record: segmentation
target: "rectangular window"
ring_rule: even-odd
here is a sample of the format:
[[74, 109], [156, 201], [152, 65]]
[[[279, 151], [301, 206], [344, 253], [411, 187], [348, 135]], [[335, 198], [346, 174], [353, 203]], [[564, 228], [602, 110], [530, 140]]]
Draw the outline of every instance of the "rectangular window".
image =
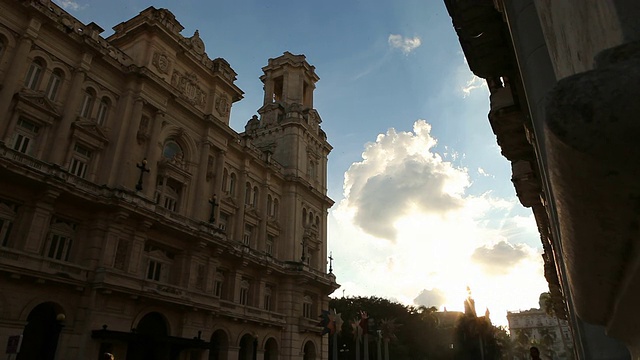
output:
[[243, 244], [246, 246], [251, 246], [253, 233], [253, 227], [249, 225], [245, 225], [245, 230], [243, 236]]
[[75, 158], [73, 158], [71, 162], [70, 168], [69, 172], [74, 175], [84, 178], [86, 171], [87, 164], [83, 161], [79, 159]]
[[25, 135], [21, 134], [16, 134], [16, 137], [15, 137], [13, 149], [22, 153], [26, 153], [28, 152], [31, 139]]
[[160, 262], [153, 260], [149, 260], [147, 271], [147, 279], [156, 281], [160, 281], [162, 268], [162, 264]]
[[19, 119], [16, 125], [16, 132], [14, 138], [13, 149], [22, 153], [28, 154], [31, 153], [31, 149], [34, 142], [33, 140], [36, 138], [39, 131], [39, 126], [27, 120]]
[[221, 279], [216, 279], [214, 283], [214, 296], [219, 298], [222, 296], [223, 282]]
[[91, 157], [91, 151], [81, 145], [75, 144], [74, 149], [74, 154], [69, 167], [69, 172], [74, 175], [84, 178], [86, 174], [87, 167]]
[[224, 231], [225, 230], [226, 230], [229, 220], [229, 215], [221, 212], [220, 215], [219, 224], [219, 228]]
[[312, 318], [312, 304], [310, 303], [304, 303], [303, 306], [303, 316], [306, 318]]
[[180, 193], [183, 185], [176, 180], [172, 178], [165, 179], [161, 176], [158, 176], [156, 183], [156, 188], [154, 196], [154, 200], [156, 203], [170, 211], [177, 212], [179, 208]]
[[266, 252], [268, 255], [273, 256], [273, 250], [275, 239], [273, 235], [267, 235], [266, 248]]
[[71, 238], [56, 234], [51, 235], [51, 241], [47, 257], [58, 260], [68, 261], [71, 245]]

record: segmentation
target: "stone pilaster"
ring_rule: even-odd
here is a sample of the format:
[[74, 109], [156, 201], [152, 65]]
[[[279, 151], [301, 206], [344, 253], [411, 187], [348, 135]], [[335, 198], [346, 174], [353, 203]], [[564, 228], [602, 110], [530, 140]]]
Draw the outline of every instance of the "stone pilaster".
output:
[[90, 69], [92, 56], [87, 54], [82, 54], [81, 61], [73, 75], [70, 88], [66, 94], [66, 100], [63, 111], [62, 119], [55, 130], [54, 140], [51, 145], [51, 150], [49, 160], [54, 163], [58, 164], [62, 166], [66, 166], [65, 159], [70, 143], [69, 138], [72, 123], [76, 120], [81, 102], [85, 99], [82, 95], [82, 86], [84, 82], [86, 74]]
[[[36, 19], [31, 19], [28, 27], [22, 35], [14, 53], [11, 64], [8, 68], [12, 70], [6, 73], [0, 93], [0, 118], [6, 119], [13, 96], [17, 92], [22, 88], [22, 83], [26, 68], [30, 63], [27, 61], [29, 53], [34, 42], [38, 37], [38, 33], [41, 25], [40, 21]], [[0, 138], [5, 138], [11, 134], [4, 133]], [[0, 131], [4, 130], [0, 128]]]

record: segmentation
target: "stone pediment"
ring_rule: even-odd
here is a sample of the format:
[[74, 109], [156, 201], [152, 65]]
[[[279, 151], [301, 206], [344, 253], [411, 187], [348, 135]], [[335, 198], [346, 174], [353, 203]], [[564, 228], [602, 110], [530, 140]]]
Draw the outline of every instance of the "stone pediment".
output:
[[238, 207], [236, 202], [232, 196], [229, 195], [231, 194], [226, 193], [224, 197], [223, 196], [222, 201], [231, 206], [235, 208], [237, 208]]
[[280, 230], [280, 225], [278, 221], [273, 218], [270, 218], [267, 223], [269, 227], [271, 227], [275, 229]]
[[97, 124], [96, 122], [82, 118], [73, 123], [74, 128], [84, 134], [89, 136], [94, 139], [99, 141], [104, 144], [107, 144], [109, 141], [107, 135], [102, 127]]
[[48, 116], [57, 118], [60, 117], [57, 108], [52, 101], [47, 98], [43, 92], [38, 92], [24, 89], [16, 95], [19, 102], [25, 105], [29, 105], [34, 108], [47, 114]]
[[260, 220], [261, 218], [260, 214], [257, 210], [256, 208], [251, 206], [252, 207], [248, 207], [245, 211], [245, 215]]

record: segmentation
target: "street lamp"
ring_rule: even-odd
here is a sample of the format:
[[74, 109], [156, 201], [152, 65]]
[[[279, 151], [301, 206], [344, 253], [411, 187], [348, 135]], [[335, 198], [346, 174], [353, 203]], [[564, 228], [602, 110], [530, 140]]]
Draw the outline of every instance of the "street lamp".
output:
[[348, 354], [350, 350], [348, 349], [346, 344], [343, 344], [341, 349], [339, 350], [340, 356], [343, 360], [347, 360], [348, 358]]
[[139, 170], [140, 168], [140, 174], [136, 188], [137, 191], [142, 191], [143, 187], [142, 186], [143, 176], [144, 172], [149, 172], [150, 170], [146, 167], [147, 161], [145, 157], [140, 164], [139, 162], [136, 166]]
[[218, 204], [216, 194], [214, 194], [212, 198], [209, 199], [209, 203], [211, 206], [211, 210], [209, 219], [209, 223], [213, 224], [214, 222], [215, 224], [215, 209]]

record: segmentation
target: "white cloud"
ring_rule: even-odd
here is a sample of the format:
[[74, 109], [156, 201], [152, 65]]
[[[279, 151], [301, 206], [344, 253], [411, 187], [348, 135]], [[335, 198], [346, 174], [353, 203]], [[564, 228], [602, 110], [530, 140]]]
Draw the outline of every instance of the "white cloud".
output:
[[466, 81], [466, 83], [461, 89], [464, 95], [464, 97], [466, 97], [470, 95], [472, 91], [483, 88], [487, 88], [487, 85], [485, 81], [481, 78], [475, 75], [472, 75], [472, 77]]
[[79, 10], [82, 6], [80, 5], [76, 2], [72, 0], [59, 0], [58, 3], [60, 6], [66, 10]]
[[486, 172], [483, 168], [479, 167], [477, 171], [478, 171], [478, 174], [482, 176], [487, 177], [492, 176]]
[[418, 36], [411, 38], [406, 38], [401, 35], [395, 34], [391, 34], [388, 38], [389, 45], [393, 48], [400, 49], [406, 56], [421, 45], [421, 40]]
[[[529, 217], [515, 217], [511, 215], [515, 206], [520, 206], [515, 198], [505, 199], [492, 197], [491, 193], [474, 196], [467, 194], [470, 183], [468, 169], [454, 166], [435, 151], [437, 141], [431, 134], [431, 126], [425, 120], [417, 120], [411, 132], [402, 132], [392, 129], [378, 136], [376, 141], [366, 145], [360, 162], [354, 163], [345, 174], [344, 198], [330, 214], [329, 234], [330, 246], [335, 258], [334, 270], [347, 295], [353, 295], [393, 297], [406, 304], [445, 305], [451, 310], [462, 309], [467, 286], [471, 286], [479, 310], [489, 307], [498, 324], [506, 324], [506, 311], [536, 306], [539, 293], [548, 290], [542, 274], [542, 262], [537, 250], [525, 244], [538, 242]], [[507, 266], [490, 268], [487, 258], [493, 258], [504, 262]], [[454, 149], [446, 148], [447, 153], [454, 153]]]
[[370, 235], [395, 241], [396, 232], [395, 221], [414, 212], [443, 215], [462, 206], [461, 195], [469, 184], [468, 176], [463, 170], [453, 167], [451, 163], [443, 161], [441, 156], [430, 151], [436, 145], [436, 141], [430, 134], [431, 127], [425, 120], [419, 120], [414, 125], [414, 133], [404, 132], [398, 133], [392, 128], [385, 134], [379, 135], [375, 143], [368, 144], [363, 155], [363, 162], [353, 163], [345, 175], [345, 199], [343, 205], [353, 210], [355, 224]]

